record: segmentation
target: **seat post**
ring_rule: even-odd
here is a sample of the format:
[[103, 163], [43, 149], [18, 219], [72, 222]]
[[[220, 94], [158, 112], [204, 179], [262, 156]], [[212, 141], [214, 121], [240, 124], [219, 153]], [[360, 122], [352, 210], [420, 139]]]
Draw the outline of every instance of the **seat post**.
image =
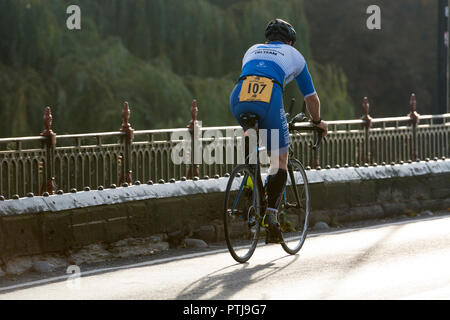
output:
[[[243, 113], [239, 115], [240, 119], [241, 125], [247, 131], [252, 128], [256, 130], [257, 146], [258, 149], [259, 135], [259, 119], [257, 115], [256, 114], [248, 113]], [[249, 156], [252, 151], [251, 149], [250, 151], [249, 140], [249, 136], [245, 134], [244, 138], [245, 150], [245, 163], [249, 165]], [[256, 150], [257, 154], [257, 163], [259, 163], [259, 150]]]
[[[245, 164], [249, 164], [250, 147], [250, 139], [247, 133], [246, 135], [244, 135], [245, 158]], [[259, 145], [259, 132], [258, 123], [256, 120], [255, 125], [253, 128], [248, 128], [247, 130], [248, 132], [248, 129], [255, 129], [256, 133], [256, 154], [257, 156], [256, 163], [259, 164], [259, 149], [258, 151]]]

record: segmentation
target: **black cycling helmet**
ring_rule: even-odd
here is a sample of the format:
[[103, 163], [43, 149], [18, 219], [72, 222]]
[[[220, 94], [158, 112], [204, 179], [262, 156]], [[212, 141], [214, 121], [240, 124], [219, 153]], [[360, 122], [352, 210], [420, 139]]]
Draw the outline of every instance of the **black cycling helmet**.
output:
[[269, 22], [266, 28], [265, 32], [265, 36], [268, 41], [283, 40], [281, 41], [287, 42], [292, 41], [292, 45], [294, 45], [296, 38], [296, 34], [295, 30], [292, 25], [285, 21], [277, 18]]

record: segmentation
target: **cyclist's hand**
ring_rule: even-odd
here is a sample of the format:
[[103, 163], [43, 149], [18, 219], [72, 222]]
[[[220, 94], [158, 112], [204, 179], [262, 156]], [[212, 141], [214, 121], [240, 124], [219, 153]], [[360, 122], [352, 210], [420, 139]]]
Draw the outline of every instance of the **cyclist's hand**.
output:
[[323, 137], [325, 137], [327, 135], [328, 131], [328, 124], [324, 121], [323, 120], [318, 124], [314, 126], [316, 126], [323, 130], [322, 133]]

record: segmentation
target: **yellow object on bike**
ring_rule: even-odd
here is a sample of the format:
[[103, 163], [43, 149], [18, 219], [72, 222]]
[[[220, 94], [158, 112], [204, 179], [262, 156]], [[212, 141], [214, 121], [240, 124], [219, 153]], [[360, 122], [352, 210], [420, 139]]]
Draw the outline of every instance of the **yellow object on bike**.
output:
[[270, 226], [265, 222], [266, 215], [265, 213], [261, 222], [261, 226], [265, 227], [266, 228]]
[[247, 180], [245, 184], [244, 188], [247, 189], [253, 190], [253, 183], [251, 178], [249, 177], [247, 177]]

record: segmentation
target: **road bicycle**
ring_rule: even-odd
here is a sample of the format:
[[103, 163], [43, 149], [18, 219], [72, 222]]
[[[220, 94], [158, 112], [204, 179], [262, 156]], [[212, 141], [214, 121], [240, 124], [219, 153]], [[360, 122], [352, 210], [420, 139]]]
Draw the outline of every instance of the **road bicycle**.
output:
[[[265, 186], [262, 182], [260, 160], [260, 153], [265, 148], [258, 146], [260, 138], [258, 125], [259, 121], [256, 114], [241, 114], [241, 122], [246, 130], [246, 137], [245, 147], [249, 144], [248, 130], [253, 129], [256, 135], [257, 146], [252, 150], [246, 150], [245, 163], [236, 166], [230, 175], [225, 193], [224, 210], [224, 230], [227, 246], [233, 258], [238, 262], [243, 263], [249, 260], [253, 254], [258, 244], [266, 235], [266, 230], [262, 225], [262, 220], [267, 204], [265, 193]], [[288, 160], [288, 174], [287, 181], [280, 196], [277, 201], [278, 215], [282, 233], [281, 247], [289, 254], [296, 254], [302, 247], [307, 235], [310, 212], [311, 211], [309, 185], [305, 169], [301, 162], [294, 157], [291, 143]], [[301, 131], [315, 131], [316, 140], [311, 148], [318, 149], [322, 140], [322, 130], [310, 123], [305, 115], [305, 104], [302, 111], [288, 122], [290, 133]], [[292, 100], [290, 111], [292, 110], [294, 100]], [[257, 161], [249, 161], [253, 158]]]

